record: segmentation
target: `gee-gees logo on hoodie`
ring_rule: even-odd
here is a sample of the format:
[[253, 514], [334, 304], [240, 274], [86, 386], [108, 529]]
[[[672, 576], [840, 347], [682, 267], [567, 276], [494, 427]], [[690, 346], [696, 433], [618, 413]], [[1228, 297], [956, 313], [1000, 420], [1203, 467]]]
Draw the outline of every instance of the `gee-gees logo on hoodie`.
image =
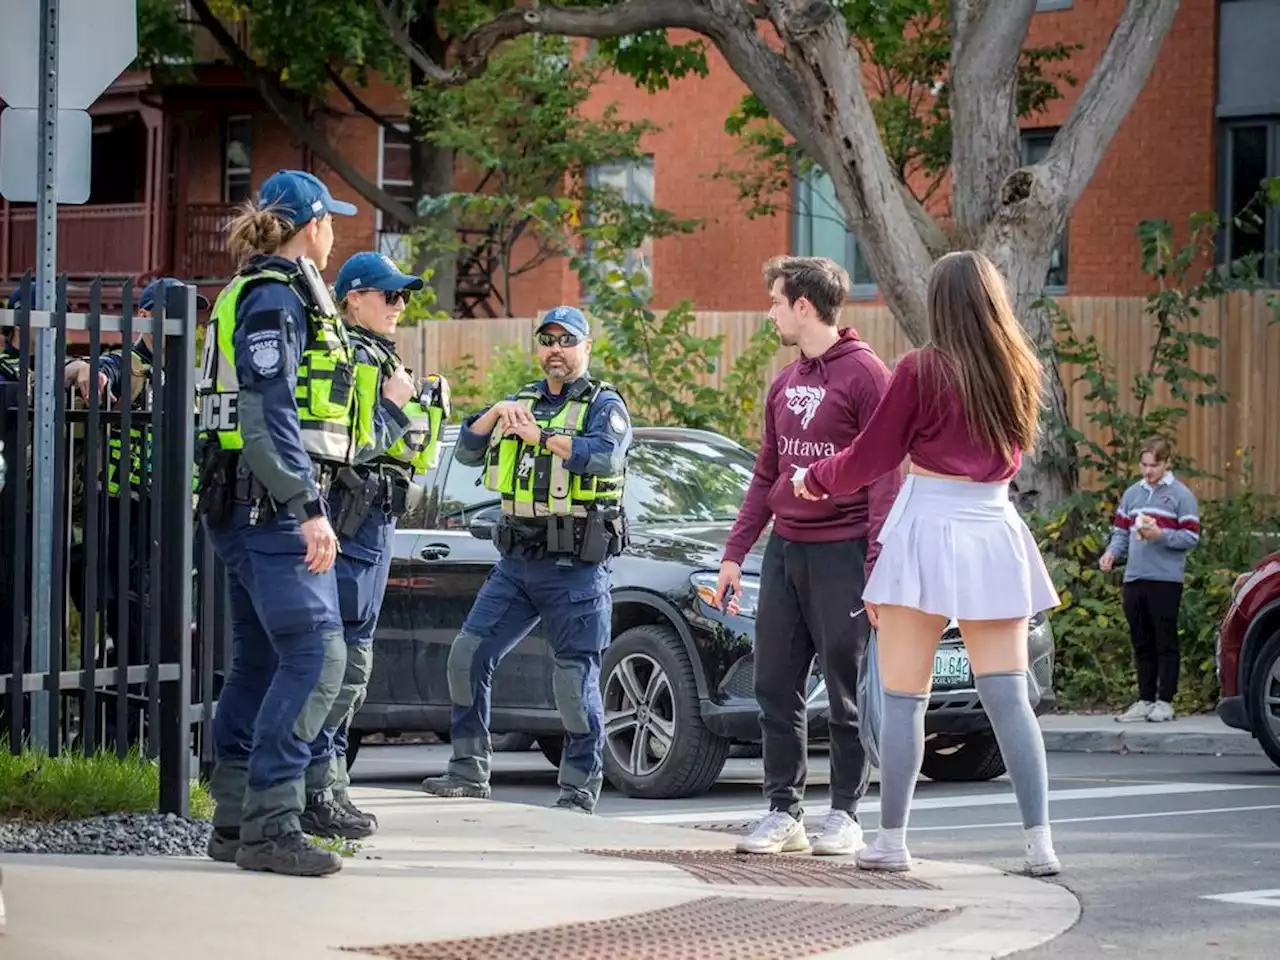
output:
[[788, 409], [801, 417], [801, 427], [806, 430], [814, 418], [826, 395], [826, 387], [803, 385], [789, 386], [785, 391]]

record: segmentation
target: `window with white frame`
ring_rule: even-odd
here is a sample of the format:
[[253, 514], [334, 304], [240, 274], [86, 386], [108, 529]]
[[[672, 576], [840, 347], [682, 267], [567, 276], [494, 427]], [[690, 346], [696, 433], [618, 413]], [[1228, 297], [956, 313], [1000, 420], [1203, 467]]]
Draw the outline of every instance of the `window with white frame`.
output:
[[[418, 202], [413, 189], [411, 166], [411, 147], [409, 142], [388, 135], [386, 129], [379, 126], [379, 139], [378, 185], [388, 195], [412, 209]], [[411, 259], [405, 225], [401, 224], [379, 208], [376, 212], [375, 223], [378, 251], [398, 261]], [[409, 128], [407, 123], [397, 123], [396, 128], [407, 132]]]
[[223, 152], [224, 181], [223, 186], [223, 198], [225, 203], [234, 205], [252, 199], [252, 115], [238, 115], [227, 118], [224, 131]]
[[794, 181], [793, 236], [793, 254], [800, 256], [826, 257], [841, 265], [850, 276], [852, 298], [867, 298], [876, 296], [875, 280], [860, 250], [855, 236], [848, 228], [844, 210], [836, 196], [832, 179], [816, 165]]
[[[1045, 291], [1049, 293], [1060, 294], [1066, 290], [1068, 281], [1068, 227], [1064, 226], [1063, 233], [1058, 239], [1051, 253], [1050, 265], [1045, 284]], [[1022, 131], [1021, 138], [1022, 165], [1029, 166], [1037, 163], [1046, 156], [1057, 132], [1057, 128], [1050, 129]]]
[[[586, 172], [588, 186], [593, 189], [607, 189], [616, 191], [625, 203], [652, 206], [655, 201], [655, 182], [654, 161], [652, 155], [641, 158], [604, 163], [590, 166]], [[651, 288], [653, 281], [653, 238], [646, 238], [640, 246], [627, 251], [624, 261], [619, 267], [629, 278], [638, 272], [644, 273], [647, 287]], [[591, 243], [588, 238], [586, 252], [588, 258], [592, 256]]]

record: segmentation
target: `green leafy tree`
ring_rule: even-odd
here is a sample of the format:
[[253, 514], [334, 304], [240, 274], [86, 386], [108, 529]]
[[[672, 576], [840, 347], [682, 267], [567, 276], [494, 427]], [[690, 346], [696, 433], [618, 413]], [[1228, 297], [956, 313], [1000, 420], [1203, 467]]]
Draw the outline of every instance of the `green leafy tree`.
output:
[[[867, 77], [866, 40], [874, 50], [878, 25], [939, 9], [907, 0], [623, 0], [544, 4], [501, 12], [476, 28], [458, 47], [454, 81], [473, 74], [499, 45], [527, 32], [614, 40], [618, 66], [648, 87], [661, 86], [667, 70], [701, 71], [705, 44], [712, 44], [803, 154], [831, 176], [837, 199], [882, 294], [907, 336], [917, 345], [926, 339], [927, 276], [935, 256], [957, 245], [980, 249], [991, 257], [1011, 284], [1019, 313], [1032, 339], [1044, 349], [1053, 343], [1052, 319], [1032, 305], [1040, 299], [1053, 251], [1068, 216], [1145, 83], [1180, 4], [1179, 0], [1127, 0], [1095, 67], [1044, 159], [1025, 167], [1021, 160], [1018, 118], [1039, 96], [1024, 80], [1028, 65], [1023, 50], [1037, 0], [952, 0], [946, 11], [947, 58], [945, 103], [952, 201], [946, 230], [924, 208], [901, 178], [895, 141], [935, 145], [943, 135], [931, 101], [904, 124], [904, 110], [891, 102], [877, 115]], [[1065, 438], [1045, 436], [1037, 449], [1049, 455], [1026, 458], [1020, 482], [1040, 503], [1055, 501], [1075, 487], [1075, 474]], [[1056, 369], [1051, 369], [1045, 399], [1051, 413], [1066, 410], [1066, 392]], [[703, 46], [669, 44], [665, 32], [675, 27], [694, 32]], [[927, 45], [920, 53], [923, 74], [941, 53]], [[934, 163], [938, 149], [920, 153], [919, 163]], [[917, 125], [929, 136], [911, 134]]]
[[[1086, 383], [1087, 420], [1095, 425], [1101, 439], [1092, 439], [1066, 423], [1056, 424], [1076, 447], [1080, 462], [1095, 474], [1097, 483], [1030, 519], [1063, 603], [1051, 616], [1057, 641], [1057, 689], [1066, 704], [1114, 706], [1133, 700], [1133, 674], [1127, 624], [1122, 612], [1120, 572], [1102, 573], [1097, 563], [1108, 542], [1116, 504], [1135, 476], [1141, 443], [1154, 436], [1171, 440], [1192, 407], [1224, 404], [1229, 399], [1214, 374], [1196, 369], [1191, 360], [1191, 348], [1216, 350], [1220, 341], [1197, 328], [1202, 307], [1232, 290], [1259, 288], [1260, 255], [1216, 266], [1213, 241], [1221, 226], [1216, 214], [1193, 215], [1187, 242], [1177, 245], [1168, 221], [1144, 221], [1137, 230], [1144, 270], [1156, 289], [1147, 296], [1146, 312], [1155, 333], [1146, 365], [1127, 386], [1119, 382], [1114, 363], [1092, 335], [1078, 338], [1061, 308], [1050, 300], [1045, 303], [1060, 333], [1058, 360], [1079, 370], [1075, 382]], [[1186, 582], [1180, 614], [1185, 679], [1176, 704], [1185, 711], [1212, 706], [1217, 691], [1214, 649], [1218, 626], [1230, 602], [1233, 580], [1256, 561], [1280, 533], [1280, 502], [1252, 490], [1253, 469], [1249, 451], [1242, 451], [1235, 486], [1241, 492], [1200, 502], [1201, 541], [1188, 555]], [[1280, 200], [1280, 181], [1269, 181], [1257, 198], [1235, 217], [1237, 228], [1250, 229], [1263, 205]], [[1216, 465], [1199, 465], [1179, 456], [1176, 469], [1181, 476], [1221, 478]], [[1163, 383], [1172, 399], [1162, 402], [1157, 391]]]
[[[529, 306], [514, 303], [511, 281], [553, 259], [570, 255], [577, 240], [577, 225], [590, 203], [589, 169], [595, 164], [641, 159], [641, 137], [657, 128], [650, 121], [622, 121], [611, 104], [595, 119], [580, 110], [598, 83], [605, 66], [599, 59], [572, 59], [570, 44], [562, 38], [524, 38], [503, 48], [480, 77], [457, 87], [425, 86], [414, 91], [415, 107], [434, 117], [430, 141], [462, 158], [467, 173], [478, 180], [474, 189], [424, 198], [418, 210], [425, 223], [417, 238], [426, 248], [477, 258], [483, 253], [491, 254], [490, 273], [496, 301], [507, 317], [529, 312]], [[644, 217], [662, 221], [666, 215], [646, 211]], [[481, 248], [467, 238], [480, 237]]]

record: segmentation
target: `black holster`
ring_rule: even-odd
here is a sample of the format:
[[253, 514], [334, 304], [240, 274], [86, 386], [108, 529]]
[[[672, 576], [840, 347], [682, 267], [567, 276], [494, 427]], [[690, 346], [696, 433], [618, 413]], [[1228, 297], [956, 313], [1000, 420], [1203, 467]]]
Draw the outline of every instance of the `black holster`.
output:
[[341, 508], [337, 519], [336, 532], [339, 537], [354, 537], [364, 522], [378, 497], [381, 486], [380, 479], [375, 473], [365, 478], [349, 467], [343, 467], [337, 472], [336, 480], [343, 489]]
[[607, 506], [590, 509], [585, 523], [578, 555], [583, 562], [600, 563], [611, 557], [621, 554], [627, 543], [629, 536], [625, 516], [619, 506]]
[[235, 453], [212, 446], [206, 447], [200, 476], [197, 511], [204, 516], [211, 527], [220, 527], [228, 521], [231, 515], [233, 503], [233, 480], [237, 458]]

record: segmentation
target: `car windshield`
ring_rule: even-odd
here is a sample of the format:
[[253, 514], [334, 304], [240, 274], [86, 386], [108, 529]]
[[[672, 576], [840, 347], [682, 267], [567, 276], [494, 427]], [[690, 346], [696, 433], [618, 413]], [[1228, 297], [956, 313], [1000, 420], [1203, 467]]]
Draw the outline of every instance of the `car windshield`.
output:
[[[704, 438], [671, 438], [637, 437], [628, 456], [625, 505], [632, 522], [657, 523], [731, 521], [737, 517], [753, 473], [754, 455], [733, 442], [715, 436]], [[499, 503], [495, 495], [481, 485], [481, 468], [465, 466], [453, 460], [449, 466], [440, 499], [439, 526], [463, 529], [476, 514]]]
[[754, 456], [741, 446], [719, 438], [677, 439], [637, 438], [629, 454], [624, 498], [627, 512], [633, 523], [734, 521], [744, 500], [753, 473]]

